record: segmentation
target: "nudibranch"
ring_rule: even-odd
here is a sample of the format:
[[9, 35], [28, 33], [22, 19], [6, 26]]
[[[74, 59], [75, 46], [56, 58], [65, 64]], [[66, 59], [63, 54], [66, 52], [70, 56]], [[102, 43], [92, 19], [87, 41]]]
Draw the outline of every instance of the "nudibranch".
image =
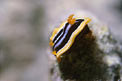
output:
[[74, 14], [70, 15], [66, 21], [61, 24], [58, 28], [55, 28], [53, 32], [51, 38], [50, 36], [50, 41], [49, 45], [51, 46], [53, 51], [52, 53], [57, 57], [58, 61], [62, 60], [60, 58], [60, 56], [70, 49], [74, 42], [76, 37], [80, 34], [79, 33], [83, 31], [83, 30], [86, 26], [91, 20], [90, 18], [73, 18], [74, 15], [72, 15]]

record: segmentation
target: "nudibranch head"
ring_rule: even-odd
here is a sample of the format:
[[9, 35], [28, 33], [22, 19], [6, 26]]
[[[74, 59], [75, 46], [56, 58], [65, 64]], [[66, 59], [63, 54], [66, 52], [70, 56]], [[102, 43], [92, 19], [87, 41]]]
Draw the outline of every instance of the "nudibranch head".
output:
[[53, 51], [52, 54], [53, 52], [54, 56], [55, 54], [59, 62], [61, 59], [60, 60], [60, 56], [70, 49], [74, 42], [75, 42], [75, 38], [79, 35], [79, 33], [83, 31], [83, 30], [86, 26], [91, 20], [90, 18], [73, 18], [74, 15], [70, 15], [67, 20], [68, 21], [63, 22], [58, 28], [55, 28], [53, 32], [51, 38], [50, 36], [50, 41], [49, 45], [51, 46]]

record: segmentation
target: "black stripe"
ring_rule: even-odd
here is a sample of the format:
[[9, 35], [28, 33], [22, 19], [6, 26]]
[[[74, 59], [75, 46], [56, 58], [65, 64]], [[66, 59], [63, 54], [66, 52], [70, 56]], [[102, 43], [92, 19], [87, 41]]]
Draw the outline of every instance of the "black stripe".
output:
[[68, 27], [69, 23], [66, 23], [65, 27], [63, 29], [63, 33], [58, 40], [54, 43], [53, 47], [53, 51], [55, 46], [63, 36], [65, 33], [66, 28]]
[[[60, 36], [60, 34], [63, 32], [63, 35], [62, 33], [62, 37], [65, 33], [65, 31], [64, 33], [63, 30], [64, 29], [61, 29], [58, 34], [54, 37], [53, 42], [54, 43], [56, 39]], [[64, 30], [64, 31], [66, 30], [66, 27], [70, 24], [66, 23], [67, 24], [63, 27], [65, 27]], [[75, 21], [80, 21], [82, 19], [78, 19]], [[58, 39], [57, 43], [59, 41]], [[55, 42], [55, 44], [56, 44], [56, 43]]]
[[81, 23], [81, 22], [85, 20], [82, 19], [77, 19], [74, 25], [72, 25], [68, 32], [68, 33], [62, 43], [56, 48], [54, 49], [57, 51], [59, 51], [63, 46], [64, 48], [64, 46], [68, 41], [70, 38], [72, 34], [78, 27]]
[[63, 29], [62, 28], [54, 38], [53, 41], [54, 43], [55, 41], [58, 37], [63, 31]]

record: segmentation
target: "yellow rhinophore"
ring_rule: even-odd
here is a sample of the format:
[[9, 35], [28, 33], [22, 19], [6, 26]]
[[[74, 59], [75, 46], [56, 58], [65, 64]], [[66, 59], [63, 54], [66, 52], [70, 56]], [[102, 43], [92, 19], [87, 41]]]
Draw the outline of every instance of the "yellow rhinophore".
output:
[[76, 19], [72, 17], [75, 15], [73, 14], [69, 16], [67, 20], [69, 24], [73, 25], [75, 23]]

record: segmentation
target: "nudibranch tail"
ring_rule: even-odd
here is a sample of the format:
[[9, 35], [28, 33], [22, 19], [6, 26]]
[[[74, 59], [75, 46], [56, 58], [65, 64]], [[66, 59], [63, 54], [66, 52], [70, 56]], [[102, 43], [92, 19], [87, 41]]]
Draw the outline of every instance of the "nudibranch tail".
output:
[[60, 56], [70, 49], [75, 40], [75, 39], [80, 32], [82, 32], [82, 31], [91, 20], [90, 18], [85, 18], [83, 19], [79, 18], [77, 19], [72, 17], [75, 15], [70, 15], [67, 20], [67, 21], [60, 25], [60, 27], [54, 29], [54, 30], [51, 37], [50, 36], [50, 41], [49, 45], [52, 47], [53, 51], [52, 53], [55, 55], [56, 55], [58, 62], [62, 61], [61, 60]]

